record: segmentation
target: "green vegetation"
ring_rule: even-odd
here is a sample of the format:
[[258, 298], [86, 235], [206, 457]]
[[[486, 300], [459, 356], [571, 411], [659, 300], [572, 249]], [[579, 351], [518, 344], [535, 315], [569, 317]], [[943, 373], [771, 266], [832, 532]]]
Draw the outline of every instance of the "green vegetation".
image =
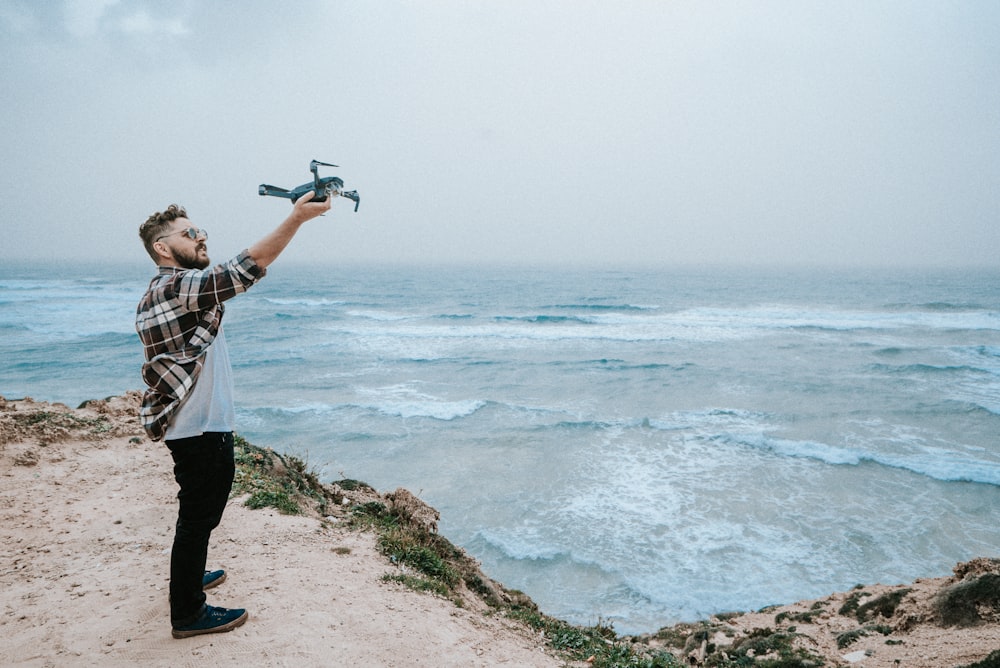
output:
[[434, 594], [443, 598], [450, 598], [451, 593], [447, 586], [433, 580], [410, 575], [402, 575], [384, 574], [381, 579], [385, 582], [396, 582], [416, 591]]
[[866, 597], [871, 597], [870, 593], [863, 591], [863, 585], [856, 585], [852, 594], [846, 599], [844, 603], [838, 611], [838, 614], [842, 616], [855, 616], [860, 605], [861, 598]]
[[689, 639], [699, 642], [709, 637], [714, 629], [708, 622], [700, 622], [698, 623], [679, 623], [670, 627], [665, 627], [661, 629], [653, 635], [653, 639], [675, 648], [682, 650], [688, 645]]
[[261, 448], [248, 442], [239, 435], [234, 435], [234, 458], [237, 466], [231, 495], [250, 494], [244, 505], [254, 509], [272, 507], [284, 514], [296, 515], [302, 512], [301, 503], [307, 499], [316, 504], [320, 513], [325, 513], [327, 498], [323, 491], [323, 486], [303, 461], [293, 456], [282, 455], [269, 448]]
[[793, 613], [786, 611], [775, 616], [775, 624], [780, 624], [785, 621], [791, 621], [812, 624], [818, 616], [820, 616], [824, 611], [822, 602], [815, 602], [808, 611], [797, 613]]
[[597, 668], [676, 668], [682, 665], [669, 651], [639, 651], [632, 645], [619, 639], [610, 625], [599, 624], [591, 627], [578, 627], [540, 613], [533, 604], [524, 606], [514, 605], [508, 611], [508, 615], [535, 630], [544, 633], [551, 646], [572, 660], [585, 661], [593, 657], [591, 665]]
[[869, 636], [873, 632], [879, 633], [886, 636], [892, 634], [892, 628], [884, 625], [868, 625], [857, 629], [839, 634], [836, 639], [838, 648], [843, 649], [852, 644], [862, 637]]
[[786, 631], [774, 631], [769, 628], [756, 629], [748, 636], [739, 640], [724, 652], [713, 653], [707, 658], [704, 665], [714, 668], [742, 668], [752, 666], [758, 668], [817, 668], [824, 665], [824, 660], [819, 656], [801, 647], [795, 647], [794, 641], [798, 634]]
[[987, 573], [977, 577], [969, 578], [947, 588], [938, 596], [934, 603], [934, 608], [944, 626], [971, 626], [984, 621], [984, 616], [996, 618], [1000, 613], [1000, 573]]
[[717, 622], [701, 622], [693, 624], [680, 624], [662, 629], [653, 638], [677, 649], [680, 656], [688, 656], [693, 652], [704, 650], [704, 660], [702, 665], [714, 668], [814, 668], [824, 665], [824, 658], [802, 647], [796, 647], [795, 641], [799, 636], [792, 627], [780, 630], [773, 630], [769, 628], [756, 628], [747, 637], [738, 638], [730, 645], [718, 646], [712, 642], [712, 638], [719, 638], [719, 634], [733, 638], [733, 631], [723, 620], [733, 616], [727, 613], [722, 619], [716, 615]]
[[478, 563], [442, 536], [432, 531], [426, 526], [411, 519], [404, 510], [375, 500], [355, 505], [352, 509], [352, 526], [376, 532], [378, 549], [394, 563], [417, 572], [415, 576], [436, 584], [434, 588], [420, 583], [420, 590], [436, 589], [438, 585], [449, 593], [448, 597], [458, 605], [463, 605], [459, 589], [463, 586], [481, 598], [492, 607], [503, 607], [509, 597], [494, 584], [486, 580], [479, 569]]
[[86, 438], [98, 438], [110, 433], [113, 429], [113, 424], [104, 416], [92, 417], [84, 417], [68, 411], [57, 411], [39, 410], [37, 411], [12, 411], [4, 413], [3, 420], [10, 424], [9, 435], [11, 439], [17, 434], [22, 434], [30, 431], [41, 444], [56, 442], [77, 435]]
[[840, 608], [838, 614], [849, 617], [853, 616], [861, 623], [870, 621], [877, 616], [887, 619], [891, 618], [903, 598], [911, 592], [912, 588], [901, 588], [888, 593], [862, 604], [860, 599], [872, 596], [872, 594], [859, 589], [860, 584]]
[[891, 618], [894, 614], [896, 609], [904, 597], [913, 590], [910, 588], [901, 588], [883, 595], [859, 606], [856, 611], [856, 616], [859, 622], [866, 622], [877, 616], [887, 619]]

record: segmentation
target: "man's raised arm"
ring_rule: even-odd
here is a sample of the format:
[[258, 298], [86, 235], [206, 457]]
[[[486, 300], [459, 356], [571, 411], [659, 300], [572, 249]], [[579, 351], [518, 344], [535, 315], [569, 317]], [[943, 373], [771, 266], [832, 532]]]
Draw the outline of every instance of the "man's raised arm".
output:
[[311, 191], [298, 199], [294, 205], [292, 212], [279, 226], [248, 249], [250, 255], [260, 267], [265, 268], [277, 258], [295, 235], [302, 224], [330, 210], [332, 197], [328, 197], [324, 202], [310, 202], [315, 194]]

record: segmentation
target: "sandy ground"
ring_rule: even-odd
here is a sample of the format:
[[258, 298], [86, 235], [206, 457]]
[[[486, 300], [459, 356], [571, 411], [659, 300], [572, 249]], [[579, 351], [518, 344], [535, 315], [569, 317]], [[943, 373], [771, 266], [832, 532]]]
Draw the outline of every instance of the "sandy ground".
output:
[[[210, 604], [249, 609], [249, 622], [232, 632], [177, 640], [171, 638], [167, 597], [169, 553], [176, 513], [175, 486], [168, 449], [145, 439], [130, 443], [142, 430], [127, 426], [119, 432], [92, 440], [55, 433], [0, 443], [0, 665], [57, 666], [93, 665], [112, 666], [214, 666], [559, 666], [563, 663], [544, 652], [544, 640], [508, 620], [457, 607], [450, 601], [379, 580], [394, 567], [376, 551], [373, 536], [314, 519], [245, 508], [239, 499], [231, 500], [209, 551], [210, 568], [225, 568], [228, 580], [208, 592]], [[1, 401], [7, 410], [49, 408]]]
[[[234, 631], [179, 640], [171, 638], [167, 597], [169, 553], [176, 513], [176, 492], [168, 449], [144, 438], [135, 417], [136, 395], [93, 402], [84, 408], [0, 399], [0, 666], [177, 666], [210, 664], [217, 666], [567, 666], [546, 648], [544, 638], [501, 616], [380, 580], [397, 568], [376, 551], [374, 535], [345, 528], [344, 520], [282, 515], [270, 509], [250, 510], [234, 497], [209, 549], [209, 568], [225, 568], [228, 580], [208, 593], [210, 604], [249, 609], [249, 622]], [[825, 657], [826, 665], [868, 668], [946, 668], [971, 664], [1000, 649], [1000, 590], [978, 608], [983, 621], [965, 628], [942, 626], [934, 611], [935, 598], [970, 574], [1000, 572], [1000, 559], [982, 559], [959, 569], [955, 577], [917, 580], [890, 615], [861, 622], [838, 612], [851, 595], [862, 604], [903, 587], [878, 585], [760, 612], [675, 627], [674, 637], [688, 638], [686, 650], [671, 650], [691, 664], [766, 630], [794, 630], [797, 645]], [[866, 626], [869, 630], [842, 647], [837, 637]], [[666, 644], [661, 633], [644, 639], [652, 645]]]

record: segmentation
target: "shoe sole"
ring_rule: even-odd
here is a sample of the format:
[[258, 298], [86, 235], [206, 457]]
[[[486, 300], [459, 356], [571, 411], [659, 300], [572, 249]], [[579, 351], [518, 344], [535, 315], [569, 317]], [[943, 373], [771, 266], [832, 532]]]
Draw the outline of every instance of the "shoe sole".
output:
[[172, 635], [174, 639], [179, 639], [201, 635], [215, 633], [228, 632], [240, 626], [246, 622], [249, 615], [247, 611], [238, 618], [220, 626], [210, 628], [184, 631], [172, 630]]
[[203, 585], [203, 591], [213, 588], [221, 584], [225, 581], [227, 577], [227, 573], [223, 573], [223, 575], [215, 580], [212, 581], [206, 585]]

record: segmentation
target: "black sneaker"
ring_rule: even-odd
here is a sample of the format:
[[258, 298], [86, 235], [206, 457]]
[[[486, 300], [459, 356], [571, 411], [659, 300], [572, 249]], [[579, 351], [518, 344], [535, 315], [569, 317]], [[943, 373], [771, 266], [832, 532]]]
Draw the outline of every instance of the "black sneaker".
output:
[[226, 574], [224, 570], [216, 570], [214, 571], [205, 571], [203, 578], [203, 591], [219, 585], [226, 580]]
[[227, 632], [236, 628], [245, 623], [249, 616], [245, 609], [228, 609], [206, 605], [202, 615], [193, 624], [172, 628], [172, 634], [173, 638], [183, 638], [212, 633]]

